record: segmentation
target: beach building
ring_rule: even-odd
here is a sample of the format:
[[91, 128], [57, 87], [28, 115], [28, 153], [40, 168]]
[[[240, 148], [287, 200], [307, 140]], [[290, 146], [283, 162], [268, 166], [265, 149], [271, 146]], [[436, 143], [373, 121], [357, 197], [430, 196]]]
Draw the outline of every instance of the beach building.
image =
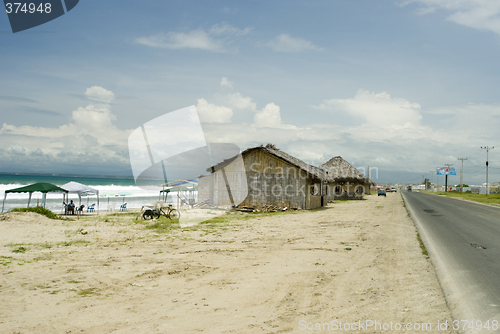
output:
[[328, 173], [329, 180], [324, 191], [324, 194], [327, 200], [344, 199], [362, 199], [364, 194], [370, 194], [371, 187], [376, 185], [376, 184], [348, 162], [340, 156], [335, 156], [325, 163], [319, 166], [320, 169]]
[[225, 160], [207, 169], [210, 175], [199, 177], [199, 201], [209, 201], [211, 205], [221, 207], [248, 206], [246, 207], [260, 208], [264, 206], [275, 206], [281, 208], [314, 209], [326, 204], [323, 192], [324, 187], [329, 181], [328, 174], [315, 166], [310, 165], [278, 149], [272, 144], [247, 149], [240, 154], [230, 159]]

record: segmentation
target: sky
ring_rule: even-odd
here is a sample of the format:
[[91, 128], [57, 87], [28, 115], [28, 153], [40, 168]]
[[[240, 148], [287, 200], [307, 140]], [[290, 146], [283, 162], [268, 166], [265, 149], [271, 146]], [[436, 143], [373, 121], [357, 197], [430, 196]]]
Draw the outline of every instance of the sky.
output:
[[[500, 182], [500, 2], [496, 0], [450, 0], [210, 1], [171, 1], [85, 0], [61, 17], [31, 29], [12, 34], [7, 14], [0, 14], [0, 172], [132, 176], [128, 146], [128, 136], [144, 123], [179, 109], [196, 106], [207, 143], [236, 143], [241, 149], [269, 143], [317, 167], [334, 156], [341, 156], [356, 167], [375, 168], [370, 176], [377, 182], [420, 182], [426, 177], [436, 181], [436, 167], [452, 164], [460, 172], [461, 162], [457, 158], [464, 158], [464, 182], [470, 184], [485, 183], [486, 151], [481, 146], [495, 146], [489, 153], [489, 182]], [[459, 175], [450, 177], [450, 183], [459, 184]], [[171, 140], [166, 130], [164, 141]]]

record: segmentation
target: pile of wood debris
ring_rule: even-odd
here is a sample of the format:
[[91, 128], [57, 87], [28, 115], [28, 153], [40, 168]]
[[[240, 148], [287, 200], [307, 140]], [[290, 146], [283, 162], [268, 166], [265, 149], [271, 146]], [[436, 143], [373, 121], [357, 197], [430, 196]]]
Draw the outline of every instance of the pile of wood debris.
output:
[[296, 208], [282, 207], [270, 205], [265, 205], [265, 204], [260, 208], [245, 206], [237, 207], [233, 208], [233, 210], [243, 212], [257, 212], [255, 213], [264, 212], [275, 212], [293, 210], [299, 210]]

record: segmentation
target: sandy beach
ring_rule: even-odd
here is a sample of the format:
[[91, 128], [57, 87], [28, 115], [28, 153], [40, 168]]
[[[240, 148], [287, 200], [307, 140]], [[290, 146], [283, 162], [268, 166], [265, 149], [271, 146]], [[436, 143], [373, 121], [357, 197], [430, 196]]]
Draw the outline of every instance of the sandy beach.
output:
[[[348, 323], [414, 324], [431, 323], [433, 332], [437, 332], [437, 324], [452, 320], [431, 262], [422, 254], [413, 223], [408, 216], [399, 193], [389, 193], [387, 197], [369, 196], [363, 201], [344, 201], [333, 203], [319, 210], [263, 214], [232, 213], [208, 224], [185, 223], [219, 213], [211, 210], [192, 215], [184, 223], [158, 229], [150, 222], [136, 221], [133, 213], [86, 216], [69, 220], [52, 220], [34, 213], [10, 213], [0, 216], [0, 333], [300, 333], [319, 332], [315, 324], [344, 325]], [[346, 333], [403, 332], [372, 328], [342, 329]], [[407, 333], [422, 333], [413, 327]], [[453, 333], [450, 329], [439, 332]]]

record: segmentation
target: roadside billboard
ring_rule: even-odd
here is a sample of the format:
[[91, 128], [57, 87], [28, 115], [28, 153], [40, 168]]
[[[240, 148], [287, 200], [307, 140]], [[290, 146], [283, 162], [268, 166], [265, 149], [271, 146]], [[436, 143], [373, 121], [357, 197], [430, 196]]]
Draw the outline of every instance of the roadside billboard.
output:
[[454, 167], [437, 167], [437, 175], [456, 175], [456, 171]]

